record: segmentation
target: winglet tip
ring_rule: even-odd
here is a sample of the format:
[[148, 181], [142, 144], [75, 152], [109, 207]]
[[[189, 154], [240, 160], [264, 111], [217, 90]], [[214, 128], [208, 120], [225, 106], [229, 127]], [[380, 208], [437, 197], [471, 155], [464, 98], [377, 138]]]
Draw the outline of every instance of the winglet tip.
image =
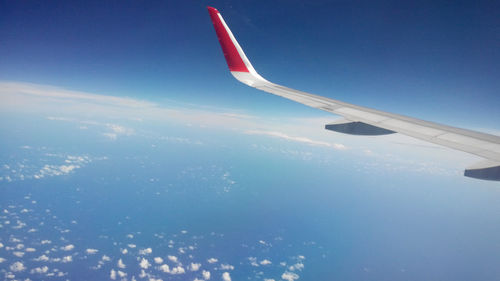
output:
[[213, 7], [207, 6], [208, 11], [215, 29], [217, 36], [230, 71], [243, 72], [249, 72], [249, 66], [251, 69], [251, 65], [249, 62], [245, 63], [244, 58], [246, 58], [242, 50], [238, 50], [236, 46], [240, 47], [239, 46], [236, 40], [232, 35], [230, 30], [224, 23], [219, 11]]
[[216, 8], [209, 6], [207, 6], [208, 11], [211, 12], [219, 13], [219, 12]]

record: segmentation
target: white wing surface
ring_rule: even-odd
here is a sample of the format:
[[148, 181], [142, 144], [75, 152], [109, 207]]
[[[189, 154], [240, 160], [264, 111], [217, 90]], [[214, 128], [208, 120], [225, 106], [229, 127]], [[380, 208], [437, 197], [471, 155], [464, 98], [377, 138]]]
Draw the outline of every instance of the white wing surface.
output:
[[207, 7], [231, 74], [239, 81], [251, 87], [301, 103], [308, 106], [343, 116], [345, 120], [332, 124], [326, 125], [326, 129], [347, 134], [362, 135], [381, 135], [395, 133], [399, 133], [433, 143], [469, 153], [485, 158], [485, 160], [466, 169], [464, 175], [470, 177], [489, 180], [500, 180], [500, 140], [499, 136], [448, 126], [401, 115], [381, 111], [356, 105], [300, 91], [269, 82], [257, 73], [246, 56], [219, 12], [215, 8]]

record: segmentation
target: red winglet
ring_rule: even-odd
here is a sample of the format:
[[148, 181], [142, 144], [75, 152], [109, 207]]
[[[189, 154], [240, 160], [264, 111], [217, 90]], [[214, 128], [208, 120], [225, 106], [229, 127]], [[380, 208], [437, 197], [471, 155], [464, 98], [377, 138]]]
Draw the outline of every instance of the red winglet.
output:
[[249, 71], [243, 60], [240, 55], [229, 34], [221, 20], [218, 10], [212, 7], [207, 7], [213, 24], [224, 55], [230, 71], [245, 72], [249, 72]]

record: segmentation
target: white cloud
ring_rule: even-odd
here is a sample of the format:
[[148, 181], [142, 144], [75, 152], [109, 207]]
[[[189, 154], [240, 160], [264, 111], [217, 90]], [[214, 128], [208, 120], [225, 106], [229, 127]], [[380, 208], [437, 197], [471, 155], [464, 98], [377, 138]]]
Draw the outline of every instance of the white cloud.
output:
[[49, 259], [50, 258], [45, 255], [43, 255], [39, 257], [34, 259], [34, 261], [48, 261]]
[[37, 250], [34, 248], [29, 247], [31, 248], [26, 248], [26, 250], [24, 251], [29, 252], [34, 252]]
[[117, 263], [117, 267], [122, 269], [126, 268], [126, 266], [123, 262], [121, 258], [120, 258]]
[[297, 270], [301, 271], [304, 267], [304, 264], [302, 263], [297, 263], [289, 267], [289, 270], [292, 271]]
[[257, 262], [257, 258], [255, 257], [248, 257], [249, 260], [251, 265], [255, 267], [258, 267], [259, 265]]
[[170, 273], [170, 267], [166, 264], [164, 264], [160, 266], [159, 269], [164, 272], [166, 273]]
[[120, 135], [130, 135], [134, 134], [134, 130], [130, 128], [125, 127], [120, 125], [114, 124], [107, 124], [107, 127], [114, 133]]
[[73, 260], [72, 256], [66, 256], [62, 258], [62, 262], [64, 263], [68, 263], [73, 261]]
[[221, 270], [234, 270], [234, 266], [229, 264], [221, 264], [220, 267]]
[[263, 260], [259, 263], [262, 265], [270, 265], [272, 262], [266, 259]]
[[158, 264], [162, 264], [163, 263], [163, 259], [160, 257], [155, 257], [154, 260], [155, 263]]
[[178, 258], [176, 256], [168, 255], [167, 258], [171, 261], [175, 263], [179, 262], [178, 261]]
[[126, 253], [127, 255], [128, 251], [125, 247], [124, 249], [122, 249], [121, 253], [125, 255]]
[[152, 253], [152, 248], [145, 248], [147, 249], [143, 249], [139, 250], [139, 255], [148, 255]]
[[185, 269], [181, 266], [175, 266], [177, 267], [173, 267], [170, 272], [172, 274], [183, 274], [185, 273]]
[[116, 140], [119, 136], [130, 136], [135, 134], [135, 133], [134, 129], [115, 124], [106, 124], [106, 127], [111, 131], [103, 133], [104, 136], [112, 140]]
[[287, 281], [293, 281], [299, 279], [299, 276], [295, 273], [286, 271], [282, 274], [281, 278]]
[[103, 255], [101, 259], [103, 261], [111, 261], [111, 258], [108, 256], [107, 255]]
[[86, 253], [88, 254], [92, 254], [90, 255], [98, 253], [98, 250], [96, 249], [88, 248], [87, 250], [86, 248]]
[[6, 259], [1, 257], [0, 258], [0, 263], [2, 263], [6, 261]]
[[67, 245], [60, 248], [64, 251], [70, 251], [74, 249], [75, 247], [74, 245], [71, 244]]
[[136, 245], [134, 244], [128, 244], [128, 247], [131, 248], [136, 248]]
[[127, 273], [123, 272], [119, 270], [117, 272], [119, 277], [123, 279], [123, 278], [127, 276]]
[[222, 277], [223, 281], [231, 281], [231, 278], [229, 272], [224, 272], [222, 275]]
[[218, 262], [218, 259], [214, 258], [210, 258], [206, 261], [211, 264]]
[[293, 136], [288, 135], [282, 132], [276, 131], [251, 130], [245, 131], [246, 134], [255, 135], [265, 135], [279, 138], [291, 141], [303, 143], [315, 146], [320, 146], [329, 147], [340, 150], [346, 149], [345, 145], [337, 143], [331, 143], [322, 141], [314, 140], [311, 139], [307, 137]]
[[203, 275], [204, 280], [209, 280], [211, 276], [211, 273], [208, 271], [203, 270], [202, 273], [202, 277]]
[[23, 257], [25, 253], [23, 252], [18, 251], [14, 251], [12, 254], [17, 257], [23, 258], [21, 257]]
[[41, 179], [45, 177], [60, 176], [69, 174], [91, 162], [94, 160], [87, 156], [77, 156], [67, 155], [67, 156], [56, 154], [45, 154], [45, 156], [48, 156], [50, 161], [54, 161], [54, 158], [59, 161], [63, 160], [64, 164], [46, 164], [42, 167], [36, 172], [31, 175], [24, 176], [21, 180], [26, 178]]
[[147, 259], [143, 258], [142, 259], [139, 264], [141, 268], [146, 269], [150, 267], [151, 265]]
[[111, 269], [110, 274], [110, 279], [112, 280], [116, 280], [116, 271], [113, 269]]
[[31, 274], [35, 273], [39, 274], [43, 274], [47, 272], [49, 268], [46, 266], [41, 266], [43, 267], [38, 267], [33, 269], [29, 272], [33, 273]]
[[189, 270], [192, 271], [198, 271], [200, 269], [201, 265], [200, 263], [191, 263], [189, 266]]
[[14, 272], [20, 272], [26, 270], [26, 268], [23, 263], [18, 261], [19, 262], [16, 262], [10, 265], [10, 270]]

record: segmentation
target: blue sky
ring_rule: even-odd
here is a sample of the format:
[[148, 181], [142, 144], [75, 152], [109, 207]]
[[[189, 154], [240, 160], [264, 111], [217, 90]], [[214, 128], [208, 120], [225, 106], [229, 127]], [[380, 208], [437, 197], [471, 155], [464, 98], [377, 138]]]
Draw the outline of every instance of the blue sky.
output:
[[73, 90], [158, 101], [180, 101], [203, 105], [223, 106], [262, 113], [304, 116], [325, 116], [322, 112], [250, 89], [238, 83], [229, 75], [205, 7], [209, 4], [219, 9], [257, 70], [271, 81], [310, 92], [366, 106], [459, 126], [480, 129], [495, 129], [500, 116], [499, 78], [500, 54], [498, 50], [500, 21], [498, 17], [499, 5], [497, 1], [423, 1], [414, 4], [404, 1], [253, 1], [153, 1], [149, 2], [129, 1], [102, 2], [98, 1], [9, 1], [3, 3], [0, 12], [1, 55], [0, 80], [26, 82], [57, 86]]

